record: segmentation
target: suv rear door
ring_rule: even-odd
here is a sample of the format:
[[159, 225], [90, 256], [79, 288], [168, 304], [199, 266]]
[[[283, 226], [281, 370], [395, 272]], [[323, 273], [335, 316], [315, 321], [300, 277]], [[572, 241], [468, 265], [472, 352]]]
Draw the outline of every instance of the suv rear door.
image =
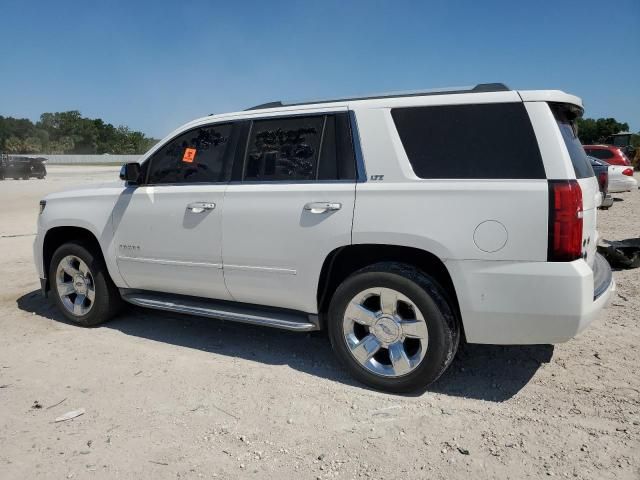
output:
[[554, 115], [572, 163], [576, 178], [582, 191], [583, 213], [583, 229], [582, 233], [583, 251], [586, 255], [585, 259], [591, 268], [593, 267], [598, 239], [598, 235], [596, 227], [597, 207], [600, 196], [598, 183], [588, 158], [578, 136], [577, 126], [575, 121], [580, 112], [570, 105], [566, 104], [551, 103], [550, 107]]
[[344, 108], [339, 111], [320, 111], [294, 115], [278, 115], [249, 121], [246, 151], [234, 169], [234, 179], [226, 189], [223, 222], [223, 256], [225, 283], [235, 301], [282, 307], [313, 313], [317, 311], [316, 291], [323, 261], [333, 249], [350, 243], [355, 196], [356, 168], [348, 114]]

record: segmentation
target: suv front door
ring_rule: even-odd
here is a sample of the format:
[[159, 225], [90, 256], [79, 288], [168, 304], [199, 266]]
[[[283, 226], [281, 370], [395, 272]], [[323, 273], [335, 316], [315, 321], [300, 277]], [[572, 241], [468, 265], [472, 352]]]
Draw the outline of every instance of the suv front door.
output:
[[246, 150], [236, 177], [227, 187], [223, 220], [223, 253], [225, 282], [234, 299], [241, 302], [282, 307], [313, 313], [317, 311], [316, 291], [323, 261], [332, 250], [351, 243], [351, 233], [355, 196], [356, 168], [348, 113], [343, 111], [257, 119], [250, 122]]
[[130, 288], [221, 299], [231, 299], [224, 283], [221, 254], [222, 244], [221, 222], [224, 198], [239, 132], [233, 123], [199, 126], [181, 134], [168, 142], [153, 154], [143, 165], [143, 184], [126, 190], [114, 213], [114, 247], [120, 273]]

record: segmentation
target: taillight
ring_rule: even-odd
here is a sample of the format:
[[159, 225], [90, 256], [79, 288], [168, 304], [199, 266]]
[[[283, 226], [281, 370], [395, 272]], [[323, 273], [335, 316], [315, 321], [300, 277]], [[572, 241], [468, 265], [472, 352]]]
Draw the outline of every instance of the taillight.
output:
[[624, 175], [629, 176], [633, 176], [633, 172], [634, 173], [632, 168], [628, 168], [622, 171], [623, 176]]
[[600, 191], [604, 193], [607, 191], [608, 185], [608, 172], [606, 171], [601, 171], [598, 176], [598, 180]]
[[549, 219], [548, 242], [548, 261], [572, 261], [582, 257], [583, 209], [582, 192], [577, 180], [549, 180]]

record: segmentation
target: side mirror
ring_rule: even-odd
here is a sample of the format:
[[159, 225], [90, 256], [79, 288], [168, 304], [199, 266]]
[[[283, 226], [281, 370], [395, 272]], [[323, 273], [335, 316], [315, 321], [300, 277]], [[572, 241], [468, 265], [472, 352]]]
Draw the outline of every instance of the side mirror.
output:
[[141, 168], [139, 163], [127, 163], [122, 166], [120, 172], [120, 179], [125, 181], [129, 184], [138, 184], [140, 175]]

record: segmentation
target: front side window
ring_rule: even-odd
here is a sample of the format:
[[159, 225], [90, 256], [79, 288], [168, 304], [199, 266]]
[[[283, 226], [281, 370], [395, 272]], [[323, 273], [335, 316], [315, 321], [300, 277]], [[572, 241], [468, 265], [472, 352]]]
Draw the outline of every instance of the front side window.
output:
[[170, 141], [151, 157], [148, 163], [148, 184], [214, 183], [227, 181], [229, 177], [233, 146], [231, 140], [232, 124], [223, 124], [219, 125], [210, 125], [197, 128], [182, 134]]

